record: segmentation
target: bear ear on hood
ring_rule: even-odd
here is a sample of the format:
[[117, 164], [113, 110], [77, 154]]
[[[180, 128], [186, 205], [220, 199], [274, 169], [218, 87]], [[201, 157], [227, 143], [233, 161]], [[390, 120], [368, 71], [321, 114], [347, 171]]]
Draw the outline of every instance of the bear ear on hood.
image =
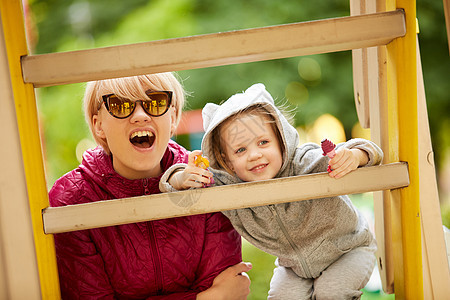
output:
[[205, 132], [206, 132], [217, 110], [220, 106], [213, 103], [207, 103], [203, 109], [202, 108], [203, 127]]
[[260, 100], [258, 99], [262, 96], [264, 97], [263, 98], [271, 104], [274, 105], [274, 101], [272, 97], [267, 91], [264, 84], [260, 83], [256, 83], [247, 89], [244, 93], [244, 95], [245, 95], [254, 101]]

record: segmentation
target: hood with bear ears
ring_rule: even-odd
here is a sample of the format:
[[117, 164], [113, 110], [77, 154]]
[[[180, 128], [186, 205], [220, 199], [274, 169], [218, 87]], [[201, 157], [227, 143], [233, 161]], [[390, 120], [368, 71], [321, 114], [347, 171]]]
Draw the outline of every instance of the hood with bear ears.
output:
[[203, 126], [205, 133], [202, 142], [202, 147], [203, 155], [209, 159], [210, 165], [213, 169], [222, 169], [214, 156], [212, 149], [212, 131], [225, 120], [231, 116], [247, 108], [260, 104], [265, 104], [265, 108], [272, 114], [276, 122], [276, 126], [280, 132], [284, 146], [283, 163], [279, 173], [283, 171], [294, 154], [299, 142], [299, 138], [297, 130], [292, 126], [275, 105], [272, 97], [267, 91], [262, 83], [257, 83], [248, 88], [245, 92], [236, 94], [230, 97], [227, 101], [220, 105], [210, 103], [206, 104], [202, 111], [203, 122]]

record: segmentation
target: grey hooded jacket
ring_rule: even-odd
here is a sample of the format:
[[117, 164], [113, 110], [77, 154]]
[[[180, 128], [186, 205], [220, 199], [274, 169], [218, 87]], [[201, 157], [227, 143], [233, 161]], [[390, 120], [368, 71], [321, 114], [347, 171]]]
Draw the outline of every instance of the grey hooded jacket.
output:
[[[223, 212], [230, 220], [237, 231], [247, 240], [259, 249], [278, 257], [280, 266], [289, 267], [299, 276], [305, 278], [317, 278], [323, 270], [345, 253], [357, 247], [367, 246], [373, 242], [374, 238], [370, 231], [366, 220], [352, 203], [348, 196], [334, 197], [240, 209]], [[211, 133], [213, 129], [230, 116], [247, 107], [261, 103], [269, 104], [269, 110], [275, 117], [277, 126], [283, 139], [284, 149], [282, 166], [276, 178], [322, 172], [326, 172], [329, 159], [324, 155], [320, 146], [313, 143], [307, 143], [299, 146], [299, 137], [297, 131], [277, 109], [271, 96], [266, 90], [263, 84], [255, 84], [242, 93], [233, 96], [220, 106], [215, 104], [208, 103], [202, 111], [205, 133], [202, 143], [203, 154], [210, 160], [210, 170], [214, 173], [215, 185], [228, 185], [242, 182], [243, 181], [220, 168], [211, 150]], [[345, 143], [338, 144], [336, 148], [356, 148], [366, 151], [369, 156], [369, 161], [366, 166], [378, 164], [382, 161], [382, 152], [378, 146], [371, 142], [363, 139], [352, 139]], [[167, 179], [171, 170], [167, 171], [162, 181]], [[161, 188], [169, 191], [166, 181]], [[173, 171], [178, 167], [174, 166]]]

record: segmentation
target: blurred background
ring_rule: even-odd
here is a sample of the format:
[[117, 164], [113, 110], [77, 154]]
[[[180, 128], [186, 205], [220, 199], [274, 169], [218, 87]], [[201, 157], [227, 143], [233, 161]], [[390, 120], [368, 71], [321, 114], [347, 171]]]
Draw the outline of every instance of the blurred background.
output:
[[[345, 16], [349, 16], [349, 1], [345, 0], [287, 0], [283, 1], [261, 0], [232, 1], [228, 0], [64, 0], [27, 0], [24, 4], [30, 53], [37, 54], [77, 50], [250, 28]], [[201, 128], [200, 109], [208, 102], [218, 103], [258, 82], [264, 83], [277, 102], [288, 106], [295, 114], [295, 124], [300, 134], [301, 142], [310, 141], [319, 143], [324, 136], [338, 143], [354, 137], [371, 138], [367, 130], [362, 130], [358, 123], [353, 97], [351, 51], [316, 55], [177, 72], [188, 94], [185, 116], [174, 139], [189, 149], [198, 149], [203, 133]], [[450, 76], [450, 62], [442, 1], [417, 0], [417, 14], [420, 30], [419, 37], [429, 117], [439, 189], [443, 224], [450, 228], [450, 95], [448, 91]], [[85, 83], [36, 89], [48, 187], [52, 186], [55, 180], [65, 173], [78, 166], [83, 151], [95, 145], [85, 122], [81, 105]], [[244, 242], [244, 259], [253, 263], [254, 268], [249, 274], [252, 280], [252, 293], [249, 299], [266, 299], [273, 268], [274, 258]], [[393, 299], [395, 295], [383, 295], [376, 269], [373, 276], [366, 288], [362, 299]], [[373, 207], [372, 194], [352, 195], [352, 199], [373, 223]]]

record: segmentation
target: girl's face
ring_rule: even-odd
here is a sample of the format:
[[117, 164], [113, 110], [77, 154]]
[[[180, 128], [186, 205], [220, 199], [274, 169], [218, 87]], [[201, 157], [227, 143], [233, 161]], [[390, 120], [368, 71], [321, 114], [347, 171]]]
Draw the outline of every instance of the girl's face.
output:
[[220, 129], [220, 135], [224, 143], [225, 153], [225, 159], [227, 163], [240, 179], [247, 182], [251, 181], [271, 179], [275, 177], [279, 171], [282, 165], [282, 153], [280, 143], [272, 126], [267, 119], [260, 115], [252, 115], [248, 114], [231, 121]]
[[132, 114], [128, 117], [124, 119], [120, 119], [110, 116], [103, 103], [97, 115], [93, 115], [93, 122], [96, 134], [101, 138], [105, 138], [113, 157], [113, 166], [115, 171], [122, 176], [129, 179], [137, 179], [153, 177], [157, 176], [162, 173], [162, 169], [160, 165], [161, 160], [166, 150], [170, 138], [175, 129], [175, 110], [172, 106], [163, 116], [153, 117], [148, 115], [139, 103]]

